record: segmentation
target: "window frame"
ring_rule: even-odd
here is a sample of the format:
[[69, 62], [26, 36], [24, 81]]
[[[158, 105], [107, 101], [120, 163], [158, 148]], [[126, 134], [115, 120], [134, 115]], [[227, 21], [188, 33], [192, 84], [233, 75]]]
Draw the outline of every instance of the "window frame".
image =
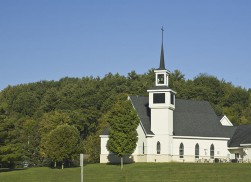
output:
[[182, 143], [180, 143], [179, 150], [179, 158], [182, 159], [184, 158], [184, 144]]
[[154, 93], [153, 96], [153, 104], [165, 104], [165, 97], [166, 97], [165, 93]]
[[175, 101], [175, 98], [173, 93], [170, 93], [170, 104], [174, 105]]
[[211, 144], [210, 149], [210, 159], [214, 159], [215, 157], [215, 149], [214, 144]]
[[157, 150], [157, 154], [161, 154], [161, 145], [159, 141], [158, 140], [156, 148]]
[[164, 85], [165, 83], [165, 74], [161, 74], [163, 73], [157, 75], [157, 84], [160, 85]]
[[142, 152], [144, 155], [145, 153], [144, 142], [143, 141]]
[[200, 154], [199, 149], [199, 145], [200, 144], [196, 143], [195, 148], [195, 158], [198, 159], [199, 159], [199, 152]]

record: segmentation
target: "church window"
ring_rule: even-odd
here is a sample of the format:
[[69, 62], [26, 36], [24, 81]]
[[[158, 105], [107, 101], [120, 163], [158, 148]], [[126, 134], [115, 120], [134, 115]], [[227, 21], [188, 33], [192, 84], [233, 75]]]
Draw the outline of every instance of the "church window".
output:
[[158, 140], [157, 145], [157, 154], [160, 154], [161, 148], [160, 142]]
[[144, 150], [144, 143], [143, 141], [143, 146], [142, 151], [143, 149], [142, 153], [144, 154], [145, 153]]
[[173, 106], [174, 104], [174, 95], [175, 94], [171, 93], [170, 102]]
[[158, 79], [157, 77], [158, 81], [158, 84], [164, 84], [164, 74], [158, 74]]
[[181, 143], [179, 149], [179, 158], [184, 158], [184, 147], [183, 143]]
[[214, 159], [214, 146], [215, 145], [211, 144], [210, 149], [210, 158], [213, 159]]
[[165, 103], [165, 93], [156, 93], [154, 94], [153, 95], [153, 103]]
[[235, 159], [239, 159], [240, 156], [239, 153], [235, 153]]
[[199, 158], [199, 145], [198, 142], [195, 146], [195, 158]]

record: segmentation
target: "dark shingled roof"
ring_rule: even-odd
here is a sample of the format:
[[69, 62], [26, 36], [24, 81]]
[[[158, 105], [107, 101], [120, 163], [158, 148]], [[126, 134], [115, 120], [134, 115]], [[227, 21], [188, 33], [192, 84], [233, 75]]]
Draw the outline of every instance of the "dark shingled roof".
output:
[[[237, 127], [229, 126], [222, 126], [219, 119], [209, 103], [210, 102], [202, 101], [184, 100], [180, 99], [176, 99], [176, 107], [174, 111], [174, 123], [173, 127], [174, 135], [181, 136], [187, 136], [210, 137], [222, 137], [231, 138], [235, 131]], [[148, 134], [154, 134], [151, 130], [150, 114], [150, 110], [148, 106], [149, 105], [148, 101], [148, 97], [136, 96], [130, 96], [132, 103], [136, 110], [141, 121], [141, 123], [147, 135]]]
[[102, 131], [102, 135], [109, 135], [109, 127], [107, 127]]
[[240, 147], [240, 144], [250, 144], [251, 142], [251, 124], [247, 124], [249, 125], [242, 125], [238, 126], [238, 129], [237, 127], [236, 131], [231, 139], [229, 143], [229, 147]]
[[190, 136], [213, 137], [223, 137], [230, 138], [233, 134], [236, 128], [231, 126], [222, 126], [219, 119], [215, 113], [209, 102], [205, 101], [198, 101], [188, 100], [176, 99], [176, 103], [174, 113], [174, 135], [183, 136]]
[[150, 130], [151, 126], [150, 117], [150, 110], [149, 106], [148, 97], [138, 96], [130, 96], [131, 101], [138, 114], [139, 117], [144, 130], [145, 130], [146, 134], [153, 135], [154, 133]]
[[217, 116], [220, 121], [224, 116], [225, 115], [223, 115], [219, 115], [221, 116]]

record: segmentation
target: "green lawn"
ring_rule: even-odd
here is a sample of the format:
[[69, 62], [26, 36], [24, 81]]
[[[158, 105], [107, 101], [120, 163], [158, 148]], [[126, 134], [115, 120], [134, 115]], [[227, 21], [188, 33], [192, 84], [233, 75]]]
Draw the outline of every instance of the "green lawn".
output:
[[[117, 181], [121, 182], [128, 181], [126, 182], [139, 181], [188, 181], [208, 181], [212, 182], [237, 181], [239, 182], [244, 181], [246, 182], [251, 181], [251, 164], [209, 164], [175, 163], [139, 163], [135, 164], [131, 164], [125, 165], [123, 170], [121, 171], [119, 165], [91, 164], [84, 166], [84, 182], [93, 182], [97, 181], [108, 182]], [[9, 170], [0, 169], [0, 182], [80, 182], [80, 168], [53, 169], [42, 167], [40, 168], [32, 168], [21, 170], [7, 171]]]

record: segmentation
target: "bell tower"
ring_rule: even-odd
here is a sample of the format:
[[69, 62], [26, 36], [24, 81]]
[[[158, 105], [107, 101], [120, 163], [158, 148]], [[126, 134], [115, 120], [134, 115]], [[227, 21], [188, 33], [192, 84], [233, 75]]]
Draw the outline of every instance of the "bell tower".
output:
[[151, 131], [156, 134], [173, 135], [173, 111], [175, 108], [175, 96], [176, 92], [170, 89], [169, 86], [169, 76], [170, 72], [165, 68], [164, 56], [163, 41], [163, 32], [164, 30], [162, 26], [162, 41], [161, 48], [160, 61], [159, 68], [154, 70], [155, 74], [155, 86], [152, 88], [147, 90], [149, 94], [149, 106], [151, 110]]

